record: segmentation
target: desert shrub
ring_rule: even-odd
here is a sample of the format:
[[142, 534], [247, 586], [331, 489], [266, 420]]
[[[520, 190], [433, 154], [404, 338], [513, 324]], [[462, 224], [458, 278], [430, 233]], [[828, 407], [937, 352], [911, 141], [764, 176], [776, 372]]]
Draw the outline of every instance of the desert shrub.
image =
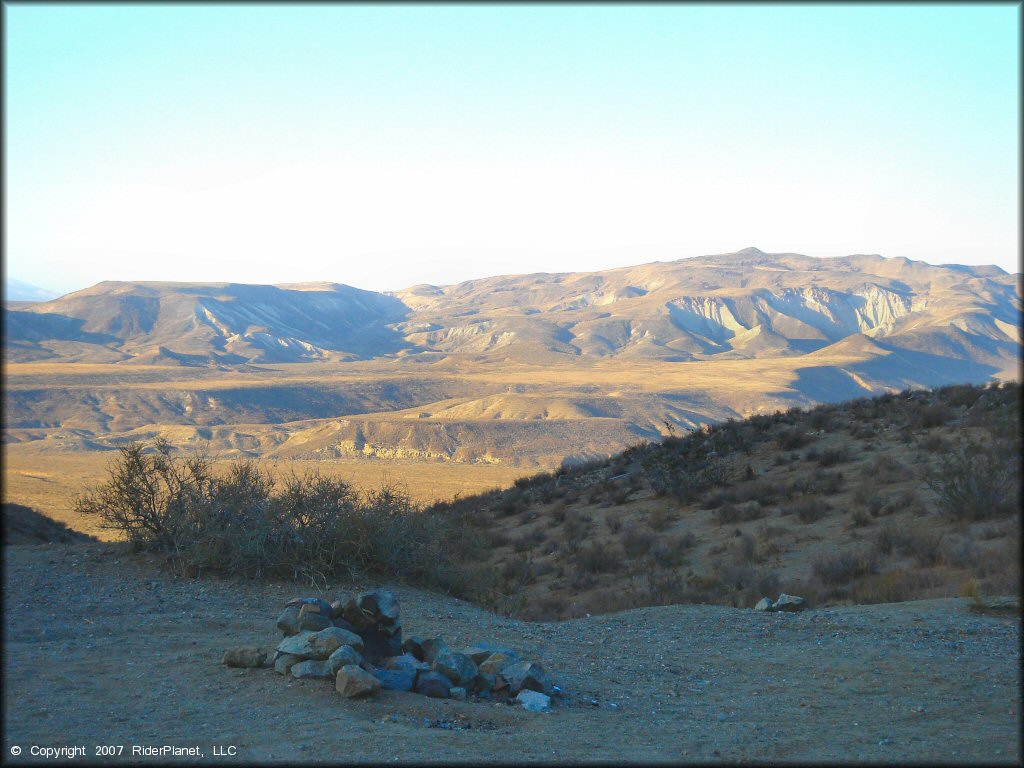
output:
[[769, 505], [787, 494], [785, 486], [779, 483], [770, 482], [762, 478], [733, 485], [732, 490], [733, 500], [739, 502], [756, 502], [762, 505]]
[[793, 451], [803, 447], [810, 443], [815, 438], [799, 428], [792, 428], [779, 431], [776, 440], [778, 445], [782, 450], [789, 451]]
[[934, 403], [919, 407], [911, 423], [914, 428], [919, 429], [933, 429], [945, 425], [953, 416], [952, 410], [946, 405], [942, 403]]
[[691, 534], [679, 534], [663, 537], [657, 541], [650, 550], [650, 556], [657, 565], [666, 568], [673, 568], [682, 565], [686, 558], [686, 550], [692, 546], [693, 539]]
[[657, 507], [648, 514], [647, 521], [649, 526], [656, 531], [661, 532], [665, 531], [671, 524], [677, 515], [674, 512], [666, 507]]
[[836, 446], [838, 447], [825, 448], [818, 454], [817, 459], [819, 466], [824, 467], [829, 467], [848, 462], [851, 458], [851, 454], [849, 448], [845, 446]]
[[890, 484], [905, 479], [907, 470], [899, 460], [894, 457], [879, 455], [874, 457], [860, 468], [860, 476], [871, 484]]
[[706, 493], [700, 504], [702, 509], [714, 509], [728, 503], [733, 503], [738, 501], [735, 491], [730, 488], [717, 488]]
[[738, 505], [726, 504], [719, 508], [715, 514], [715, 521], [720, 525], [731, 524], [759, 519], [763, 517], [765, 513], [764, 509], [756, 500]]
[[869, 526], [872, 522], [871, 516], [863, 510], [855, 510], [851, 516], [851, 527], [858, 528]]
[[875, 543], [876, 550], [883, 554], [894, 553], [899, 556], [912, 558], [922, 567], [932, 566], [938, 564], [943, 552], [941, 535], [934, 533], [887, 525], [876, 534]]
[[794, 514], [800, 522], [806, 524], [818, 521], [824, 518], [831, 509], [831, 505], [827, 502], [818, 498], [804, 498], [791, 503], [785, 506], [780, 509], [781, 514]]
[[870, 552], [863, 550], [842, 552], [817, 558], [812, 565], [812, 570], [815, 576], [826, 585], [847, 585], [857, 579], [869, 574], [877, 572], [878, 566], [877, 558]]
[[622, 557], [622, 552], [612, 545], [598, 542], [592, 542], [586, 546], [580, 548], [575, 555], [575, 560], [578, 566], [585, 572], [594, 574], [603, 573], [614, 573], [621, 569], [623, 564]]
[[939, 466], [927, 475], [927, 484], [937, 495], [937, 504], [942, 511], [957, 520], [979, 520], [1012, 515], [1020, 507], [1020, 464], [1019, 439], [1015, 445], [1010, 441], [1001, 440], [985, 444], [973, 441], [966, 442], [940, 457]]
[[818, 468], [814, 472], [812, 476], [813, 488], [817, 493], [828, 495], [833, 495], [841, 492], [845, 484], [845, 477], [841, 471], [829, 471]]
[[950, 445], [948, 440], [936, 433], [928, 433], [921, 438], [920, 442], [920, 446], [927, 451], [931, 453], [942, 453], [949, 449]]
[[110, 478], [76, 500], [78, 513], [99, 518], [103, 526], [121, 533], [138, 550], [167, 553], [178, 567], [191, 572], [212, 571], [258, 578], [277, 577], [322, 581], [334, 577], [350, 578], [375, 573], [422, 585], [462, 589], [460, 561], [470, 561], [479, 547], [478, 532], [465, 511], [424, 515], [406, 496], [387, 485], [362, 497], [343, 481], [324, 477], [315, 472], [287, 478], [279, 490], [270, 474], [252, 462], [236, 462], [223, 477], [212, 474], [212, 461], [203, 453], [175, 457], [167, 441], [158, 440], [151, 446], [135, 442], [121, 448], [110, 470]]
[[614, 513], [610, 513], [606, 516], [605, 521], [611, 533], [616, 534], [622, 530], [623, 526], [623, 520], [621, 514]]
[[631, 523], [626, 526], [620, 539], [621, 544], [627, 556], [634, 559], [638, 558], [646, 554], [651, 548], [657, 536], [652, 531], [644, 529], [634, 523]]

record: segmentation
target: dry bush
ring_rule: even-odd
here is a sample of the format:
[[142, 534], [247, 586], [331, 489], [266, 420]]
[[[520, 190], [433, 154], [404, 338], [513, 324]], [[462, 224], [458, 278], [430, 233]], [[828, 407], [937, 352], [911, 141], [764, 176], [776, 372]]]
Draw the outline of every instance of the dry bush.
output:
[[642, 557], [650, 550], [654, 543], [656, 536], [652, 531], [643, 529], [639, 526], [631, 522], [625, 526], [620, 541], [624, 551], [628, 557], [635, 559]]
[[907, 470], [899, 460], [894, 457], [884, 455], [877, 455], [863, 465], [859, 473], [862, 478], [869, 483], [875, 485], [890, 484], [901, 481], [907, 478]]
[[579, 568], [585, 572], [594, 574], [619, 572], [623, 565], [622, 551], [610, 543], [592, 542], [577, 551], [574, 559]]
[[81, 514], [99, 517], [104, 526], [123, 532], [136, 549], [167, 553], [179, 567], [190, 572], [212, 571], [256, 578], [278, 577], [323, 582], [332, 577], [354, 578], [374, 573], [426, 586], [438, 586], [460, 590], [467, 588], [461, 563], [472, 561], [481, 549], [478, 529], [471, 524], [472, 515], [462, 511], [426, 515], [413, 505], [407, 496], [386, 485], [361, 497], [346, 482], [312, 473], [285, 478], [279, 490], [270, 474], [251, 461], [235, 462], [224, 477], [212, 474], [210, 458], [201, 453], [175, 457], [167, 441], [157, 440], [150, 446], [135, 442], [121, 448], [111, 469], [110, 479], [79, 498], [75, 508]]
[[832, 508], [828, 502], [819, 498], [805, 498], [790, 503], [780, 508], [780, 514], [783, 515], [791, 514], [795, 515], [800, 522], [806, 524], [816, 522], [824, 518]]
[[715, 522], [720, 525], [730, 524], [755, 520], [763, 518], [765, 514], [764, 508], [756, 501], [751, 501], [741, 505], [726, 504], [718, 509], [715, 514]]
[[782, 450], [789, 451], [793, 451], [805, 446], [815, 439], [813, 436], [798, 428], [793, 428], [780, 431], [776, 438], [777, 444]]
[[816, 458], [820, 467], [829, 467], [850, 461], [852, 457], [850, 449], [845, 446], [835, 446], [837, 447], [826, 448], [820, 451]]
[[650, 527], [656, 531], [663, 532], [667, 529], [677, 517], [677, 513], [665, 507], [658, 507], [651, 511], [647, 517], [647, 522]]
[[866, 575], [878, 572], [878, 560], [874, 553], [867, 550], [842, 552], [817, 558], [812, 565], [813, 574], [824, 584], [830, 586], [847, 585]]
[[985, 443], [966, 441], [940, 457], [939, 466], [928, 474], [927, 483], [937, 496], [937, 504], [942, 511], [957, 520], [979, 520], [1012, 515], [1020, 506], [1020, 460], [1019, 437], [1015, 444], [1007, 439]]

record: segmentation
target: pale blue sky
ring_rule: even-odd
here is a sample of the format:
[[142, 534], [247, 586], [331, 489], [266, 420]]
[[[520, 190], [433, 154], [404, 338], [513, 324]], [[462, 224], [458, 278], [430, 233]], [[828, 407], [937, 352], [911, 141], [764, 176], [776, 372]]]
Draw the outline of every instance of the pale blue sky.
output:
[[418, 282], [443, 283], [504, 272], [581, 270], [736, 250], [746, 246], [824, 256], [871, 253], [945, 263], [993, 263], [1018, 271], [1019, 8], [1012, 5], [637, 6], [53, 5], [6, 5], [6, 274], [65, 291], [108, 279], [229, 280], [244, 282], [331, 280], [373, 289], [397, 289]]

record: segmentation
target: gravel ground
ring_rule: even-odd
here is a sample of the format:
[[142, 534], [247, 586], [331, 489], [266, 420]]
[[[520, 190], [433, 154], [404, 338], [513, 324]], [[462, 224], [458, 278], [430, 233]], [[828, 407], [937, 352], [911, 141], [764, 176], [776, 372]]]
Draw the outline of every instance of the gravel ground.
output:
[[[285, 600], [296, 595], [343, 596], [378, 584], [342, 584], [324, 592], [296, 585], [176, 579], [150, 560], [109, 544], [4, 546], [4, 756], [9, 763], [36, 761], [29, 747], [83, 746], [93, 761], [97, 745], [123, 745], [124, 753], [106, 762], [169, 761], [131, 756], [131, 746], [198, 746], [208, 761], [266, 762], [701, 761], [1021, 762], [1020, 617], [975, 616], [962, 598], [814, 610], [799, 614], [765, 614], [713, 605], [648, 608], [558, 623], [526, 623], [500, 617], [460, 600], [395, 586], [400, 597], [405, 635], [444, 635], [453, 648], [480, 639], [506, 644], [541, 662], [568, 695], [550, 714], [532, 714], [513, 706], [439, 700], [387, 691], [370, 700], [343, 700], [326, 681], [289, 681], [270, 670], [234, 670], [219, 664], [225, 647], [246, 644], [273, 646], [280, 640], [273, 624]], [[236, 749], [233, 756], [214, 757], [215, 747]]]

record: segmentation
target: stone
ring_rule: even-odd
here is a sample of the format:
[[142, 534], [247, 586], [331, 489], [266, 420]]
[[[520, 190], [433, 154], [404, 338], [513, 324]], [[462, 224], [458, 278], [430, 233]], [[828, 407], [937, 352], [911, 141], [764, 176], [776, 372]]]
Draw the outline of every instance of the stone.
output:
[[416, 673], [401, 669], [376, 669], [373, 674], [384, 689], [401, 691], [405, 692], [413, 690], [416, 682]]
[[401, 654], [402, 639], [400, 627], [394, 635], [388, 635], [376, 628], [357, 629], [357, 633], [363, 639], [365, 646], [363, 651], [364, 656], [375, 663], [385, 658]]
[[284, 609], [277, 621], [276, 626], [287, 636], [291, 636], [296, 634], [300, 631], [299, 626], [299, 615], [301, 606], [295, 605], [290, 605]]
[[319, 632], [303, 631], [296, 635], [285, 639], [277, 647], [278, 651], [297, 655], [307, 659], [325, 660], [338, 648], [344, 645], [348, 645], [360, 652], [364, 645], [360, 636], [336, 627], [330, 627]]
[[344, 629], [355, 634], [358, 634], [356, 628], [349, 622], [343, 618], [340, 617], [332, 619], [333, 626]]
[[386, 636], [393, 636], [401, 632], [401, 622], [397, 622], [392, 625], [386, 625], [382, 624], [378, 625], [377, 630]]
[[306, 610], [311, 606], [305, 605], [301, 608], [299, 615], [299, 631], [307, 630], [316, 632], [334, 626], [331, 620], [328, 616], [315, 611], [310, 611]]
[[489, 657], [495, 653], [502, 653], [508, 655], [515, 655], [512, 651], [487, 642], [481, 642], [461, 651], [466, 655], [476, 664], [479, 665]]
[[497, 675], [479, 672], [470, 685], [470, 689], [475, 692], [480, 693], [488, 692], [495, 687], [497, 680]]
[[405, 653], [411, 655], [420, 661], [424, 660], [423, 640], [417, 636], [410, 636], [402, 645], [401, 650]]
[[767, 597], [763, 597], [758, 602], [753, 608], [753, 610], [758, 611], [770, 611], [774, 610], [773, 603], [771, 599]]
[[355, 649], [348, 645], [343, 645], [338, 648], [329, 656], [327, 660], [333, 675], [337, 674], [341, 667], [349, 665], [359, 665], [362, 660], [361, 655]]
[[521, 690], [515, 699], [520, 702], [524, 709], [531, 712], [543, 712], [550, 711], [550, 697], [541, 693], [531, 690]]
[[432, 664], [436, 658], [439, 652], [443, 649], [448, 649], [443, 637], [434, 638], [425, 640], [421, 643], [423, 653], [422, 660]]
[[406, 653], [399, 656], [390, 657], [383, 659], [382, 664], [385, 669], [399, 669], [415, 673], [423, 671], [429, 671], [432, 667], [425, 662], [419, 661], [412, 654]]
[[452, 687], [449, 692], [449, 698], [460, 701], [466, 701], [467, 697], [467, 690], [462, 687]]
[[503, 668], [511, 664], [517, 663], [521, 660], [514, 653], [496, 652], [487, 657], [479, 666], [480, 672], [495, 675], [500, 674]]
[[361, 612], [373, 619], [376, 624], [394, 625], [399, 619], [399, 603], [397, 595], [393, 592], [381, 589], [363, 594], [358, 597], [356, 603]]
[[336, 691], [346, 698], [364, 697], [372, 695], [381, 689], [381, 682], [373, 675], [356, 665], [345, 665], [336, 674]]
[[415, 688], [416, 692], [434, 698], [448, 698], [450, 690], [453, 686], [452, 682], [444, 675], [435, 671], [420, 673], [417, 679]]
[[552, 691], [551, 683], [543, 669], [539, 664], [528, 662], [520, 662], [503, 667], [502, 676], [508, 681], [510, 689], [513, 693], [526, 689], [549, 695]]
[[288, 675], [293, 665], [304, 660], [302, 657], [292, 654], [279, 654], [274, 662], [274, 669], [279, 674]]
[[331, 670], [329, 662], [325, 660], [303, 660], [293, 664], [290, 669], [290, 673], [293, 678], [300, 679], [306, 678], [319, 679], [333, 679], [335, 675]]
[[462, 653], [454, 652], [446, 648], [438, 653], [432, 665], [434, 670], [440, 672], [450, 679], [457, 686], [466, 686], [475, 678], [478, 672], [477, 666], [470, 657]]
[[782, 593], [773, 605], [773, 611], [792, 612], [798, 612], [806, 609], [806, 602], [803, 597], [794, 596]]
[[238, 646], [226, 650], [222, 660], [223, 664], [230, 667], [245, 668], [259, 668], [265, 665], [268, 653], [265, 649], [247, 646]]
[[300, 609], [305, 606], [309, 606], [306, 611], [320, 613], [326, 616], [330, 617], [331, 609], [331, 605], [322, 599], [309, 597], [310, 598], [294, 598], [288, 601], [285, 607], [298, 606]]

